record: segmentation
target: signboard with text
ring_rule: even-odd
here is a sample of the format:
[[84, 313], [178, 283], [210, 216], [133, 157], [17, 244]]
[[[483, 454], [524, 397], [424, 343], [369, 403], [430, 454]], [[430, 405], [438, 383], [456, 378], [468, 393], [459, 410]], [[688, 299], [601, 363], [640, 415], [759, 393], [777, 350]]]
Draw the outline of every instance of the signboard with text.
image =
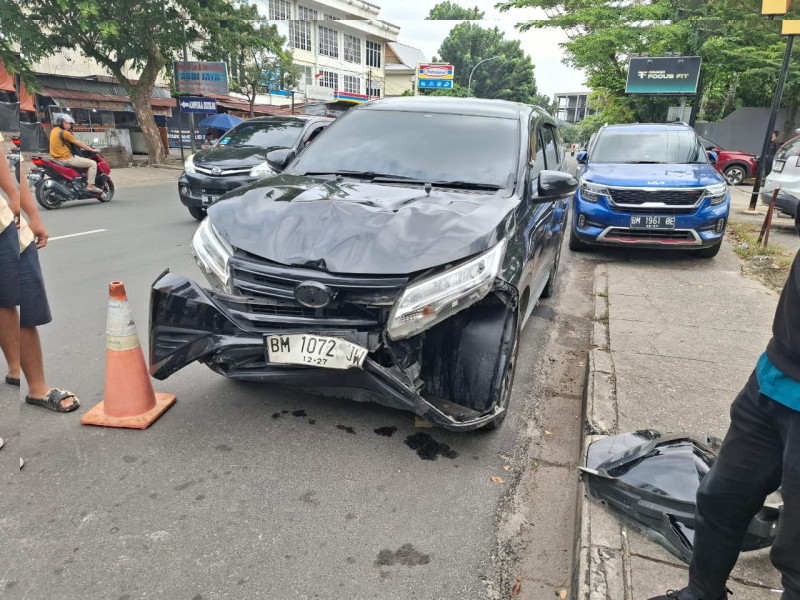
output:
[[429, 89], [433, 88], [442, 89], [451, 89], [453, 85], [454, 70], [453, 65], [447, 64], [419, 64], [417, 70], [417, 77], [418, 87], [421, 89], [425, 88]]
[[625, 93], [657, 95], [676, 95], [683, 96], [696, 94], [701, 64], [701, 57], [632, 57], [630, 60]]
[[191, 61], [187, 62], [177, 61], [174, 64], [174, 78], [176, 89], [182, 94], [207, 95], [228, 95], [229, 91], [228, 86], [227, 65], [223, 62], [203, 62]]
[[192, 97], [180, 97], [178, 101], [179, 108], [181, 113], [216, 113], [217, 109], [216, 100], [212, 98]]

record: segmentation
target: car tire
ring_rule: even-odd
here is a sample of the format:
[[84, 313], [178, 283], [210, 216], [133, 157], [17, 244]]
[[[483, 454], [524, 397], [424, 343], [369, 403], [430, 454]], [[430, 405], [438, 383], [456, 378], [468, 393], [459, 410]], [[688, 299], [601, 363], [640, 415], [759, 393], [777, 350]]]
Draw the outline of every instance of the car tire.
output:
[[734, 186], [743, 182], [747, 177], [747, 172], [746, 168], [740, 165], [732, 165], [724, 168], [723, 174], [728, 184]]
[[540, 295], [541, 298], [550, 298], [555, 294], [558, 278], [558, 271], [560, 263], [561, 251], [561, 245], [559, 247], [553, 267], [551, 269], [547, 282]]
[[207, 214], [205, 209], [198, 207], [192, 207], [188, 207], [189, 212], [194, 219], [201, 221], [205, 218]]
[[699, 249], [692, 252], [695, 257], [707, 259], [714, 258], [719, 252], [722, 244], [722, 240], [713, 245], [706, 248]]
[[570, 226], [570, 233], [568, 242], [568, 246], [571, 251], [576, 252], [582, 252], [587, 251], [590, 249], [589, 245], [579, 239], [575, 233], [573, 228]]
[[484, 430], [491, 431], [499, 429], [502, 425], [508, 413], [508, 409], [510, 402], [514, 379], [518, 361], [519, 339], [521, 332], [518, 319], [517, 329], [510, 357], [503, 379], [498, 406], [506, 409], [496, 419], [488, 423], [481, 428]]

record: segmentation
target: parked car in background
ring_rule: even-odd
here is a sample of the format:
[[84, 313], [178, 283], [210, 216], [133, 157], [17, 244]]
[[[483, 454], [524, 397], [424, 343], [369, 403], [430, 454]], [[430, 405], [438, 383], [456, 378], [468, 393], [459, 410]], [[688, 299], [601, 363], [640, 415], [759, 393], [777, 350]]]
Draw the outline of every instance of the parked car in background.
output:
[[193, 239], [193, 253], [212, 290], [176, 274], [165, 273], [153, 284], [150, 315], [150, 374], [161, 380], [197, 360], [228, 378], [355, 390], [351, 396], [414, 412], [429, 422], [454, 431], [497, 427], [507, 415], [521, 330], [540, 298], [554, 291], [570, 200], [579, 182], [569, 174], [556, 122], [541, 108], [506, 101], [459, 98], [421, 97], [380, 99], [353, 108], [335, 122], [281, 174], [234, 190], [212, 205]]
[[780, 147], [774, 159], [772, 171], [765, 181], [761, 194], [761, 204], [769, 205], [776, 188], [780, 188], [776, 201], [776, 208], [789, 216], [796, 217], [798, 213], [798, 205], [800, 201], [800, 135], [788, 141]]
[[195, 219], [202, 220], [206, 214], [206, 208], [222, 195], [240, 186], [281, 171], [317, 135], [334, 120], [326, 117], [288, 116], [269, 116], [249, 119], [228, 131], [210, 147], [190, 156], [184, 163], [184, 172], [178, 183], [180, 199]]
[[601, 128], [587, 151], [580, 152], [577, 160], [585, 166], [581, 173], [581, 185], [575, 196], [569, 246], [572, 251], [586, 251], [596, 245], [635, 246], [693, 250], [698, 257], [711, 258], [720, 250], [729, 212], [730, 196], [726, 182], [713, 166], [716, 157], [713, 152], [708, 156], [693, 130], [684, 123], [646, 124], [611, 125]]
[[722, 148], [716, 143], [706, 138], [698, 136], [706, 151], [712, 151], [716, 153], [717, 157], [717, 161], [714, 166], [725, 178], [729, 185], [737, 185], [749, 178], [755, 177], [758, 166], [758, 157], [752, 154], [743, 152], [727, 150]]

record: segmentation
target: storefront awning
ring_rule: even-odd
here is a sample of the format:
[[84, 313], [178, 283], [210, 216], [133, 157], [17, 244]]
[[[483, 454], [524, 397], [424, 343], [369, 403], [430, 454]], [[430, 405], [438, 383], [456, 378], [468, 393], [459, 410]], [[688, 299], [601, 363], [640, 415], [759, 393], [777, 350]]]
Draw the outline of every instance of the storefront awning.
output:
[[[43, 88], [38, 94], [50, 97], [62, 107], [89, 108], [117, 111], [134, 111], [128, 97], [124, 96], [71, 90], [65, 90], [49, 88]], [[170, 115], [172, 107], [176, 106], [175, 98], [152, 98], [151, 105], [155, 114], [164, 115]]]
[[5, 91], [12, 92], [16, 92], [14, 82], [14, 78], [9, 74], [4, 65], [0, 59], [0, 90]]
[[[225, 96], [209, 94], [206, 96], [216, 98], [217, 105], [237, 112], [250, 114], [250, 103], [245, 99], [238, 98], [231, 96]], [[256, 104], [253, 108], [254, 113], [262, 115], [283, 115], [288, 114], [291, 110], [289, 106], [279, 106]]]

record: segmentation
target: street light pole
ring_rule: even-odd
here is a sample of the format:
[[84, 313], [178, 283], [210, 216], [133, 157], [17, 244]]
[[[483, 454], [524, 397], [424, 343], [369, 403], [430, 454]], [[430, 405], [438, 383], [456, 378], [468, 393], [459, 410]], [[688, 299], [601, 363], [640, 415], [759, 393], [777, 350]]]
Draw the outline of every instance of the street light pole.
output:
[[476, 68], [483, 63], [492, 60], [499, 58], [502, 58], [502, 54], [497, 56], [491, 57], [480, 61], [474, 66], [470, 73], [468, 84], [468, 94], [471, 95], [471, 82], [473, 74]]

